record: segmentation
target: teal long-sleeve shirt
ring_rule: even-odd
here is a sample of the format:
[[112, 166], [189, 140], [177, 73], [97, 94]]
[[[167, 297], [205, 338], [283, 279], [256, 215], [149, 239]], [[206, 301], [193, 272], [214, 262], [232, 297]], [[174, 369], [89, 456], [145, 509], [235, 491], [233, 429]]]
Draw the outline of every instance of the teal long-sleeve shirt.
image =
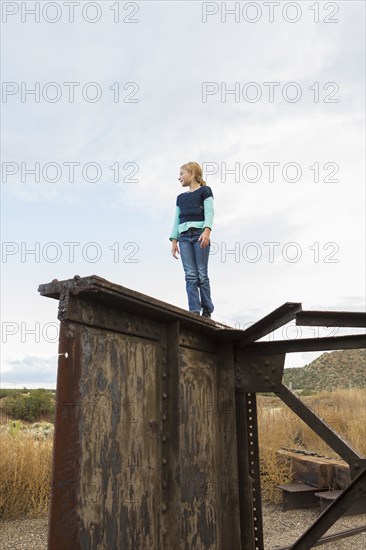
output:
[[191, 227], [208, 228], [212, 229], [214, 213], [213, 201], [213, 197], [208, 197], [203, 201], [204, 209], [204, 221], [192, 221], [186, 222], [179, 224], [179, 219], [180, 209], [177, 205], [175, 215], [173, 226], [169, 240], [172, 241], [173, 239], [178, 240], [179, 234], [182, 232], [187, 230]]

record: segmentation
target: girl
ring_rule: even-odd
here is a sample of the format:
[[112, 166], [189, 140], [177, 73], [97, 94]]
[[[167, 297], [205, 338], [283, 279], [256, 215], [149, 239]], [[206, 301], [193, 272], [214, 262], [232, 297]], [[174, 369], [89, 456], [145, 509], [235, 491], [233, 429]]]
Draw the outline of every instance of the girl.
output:
[[210, 284], [208, 276], [208, 262], [210, 247], [210, 236], [214, 214], [213, 205], [213, 194], [211, 189], [202, 178], [202, 170], [198, 163], [190, 162], [181, 166], [179, 180], [183, 186], [190, 189], [178, 195], [176, 202], [176, 210], [173, 228], [169, 238], [172, 243], [171, 251], [174, 258], [178, 259], [177, 253], [181, 255], [183, 267], [185, 273], [186, 289], [188, 298], [189, 310], [194, 313], [200, 315], [202, 308], [202, 316], [210, 318], [214, 308], [211, 298]]

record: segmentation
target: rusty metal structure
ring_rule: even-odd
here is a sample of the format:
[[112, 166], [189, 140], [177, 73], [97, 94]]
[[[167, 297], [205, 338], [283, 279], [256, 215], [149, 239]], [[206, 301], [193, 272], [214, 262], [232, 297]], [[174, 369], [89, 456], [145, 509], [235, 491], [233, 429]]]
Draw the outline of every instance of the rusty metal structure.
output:
[[[282, 383], [285, 353], [366, 347], [363, 334], [266, 342], [258, 340], [292, 320], [298, 325], [364, 327], [366, 315], [361, 313], [302, 311], [301, 303], [286, 303], [245, 330], [233, 329], [93, 275], [39, 285], [40, 295], [59, 300], [60, 328], [52, 491], [49, 530], [49, 550], [123, 549], [128, 550], [261, 550], [265, 548], [263, 539], [256, 400], [256, 392], [274, 392], [350, 465], [352, 481], [314, 523], [290, 548], [304, 550], [328, 541], [330, 536], [321, 537], [352, 503], [366, 494], [366, 459], [341, 438]], [[353, 532], [337, 533], [338, 538], [359, 532], [359, 528]]]

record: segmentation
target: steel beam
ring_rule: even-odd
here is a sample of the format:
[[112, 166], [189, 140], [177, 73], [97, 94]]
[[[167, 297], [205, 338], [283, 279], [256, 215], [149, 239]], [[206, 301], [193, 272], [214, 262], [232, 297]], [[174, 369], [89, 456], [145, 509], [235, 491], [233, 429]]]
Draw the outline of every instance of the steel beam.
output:
[[351, 459], [361, 459], [360, 455], [345, 441], [337, 434], [319, 417], [310, 409], [291, 391], [284, 385], [282, 384], [280, 389], [277, 393], [281, 400], [292, 409], [295, 414], [296, 414], [344, 460], [349, 463]]
[[366, 312], [350, 312], [328, 311], [317, 311], [301, 311], [296, 314], [296, 325], [305, 326], [337, 327], [357, 327], [366, 328]]
[[[321, 537], [318, 541], [313, 544], [313, 547], [315, 547], [342, 539], [343, 538], [354, 536], [362, 533], [366, 531], [366, 524], [364, 526], [353, 528], [343, 531], [334, 533]], [[287, 547], [278, 548], [278, 550], [291, 550], [292, 546], [285, 546]]]
[[321, 351], [343, 349], [357, 349], [366, 348], [366, 337], [363, 335], [346, 335], [346, 336], [314, 338], [310, 338], [283, 340], [270, 342], [258, 342], [245, 346], [245, 351], [249, 353], [268, 354], [285, 353], [311, 351]]
[[290, 548], [292, 550], [310, 550], [320, 538], [344, 513], [353, 503], [366, 494], [366, 470], [363, 470], [338, 497], [314, 522], [297, 540]]
[[236, 409], [237, 443], [238, 455], [238, 473], [240, 513], [241, 550], [264, 550], [263, 538], [262, 515], [260, 484], [259, 457], [258, 443], [257, 420], [256, 397], [255, 393], [249, 394], [237, 391], [235, 395]]
[[234, 341], [238, 341], [243, 345], [251, 343], [269, 334], [278, 328], [295, 319], [295, 315], [300, 311], [302, 306], [301, 303], [287, 302], [255, 323], [245, 330], [242, 330], [227, 328], [223, 331], [221, 336]]

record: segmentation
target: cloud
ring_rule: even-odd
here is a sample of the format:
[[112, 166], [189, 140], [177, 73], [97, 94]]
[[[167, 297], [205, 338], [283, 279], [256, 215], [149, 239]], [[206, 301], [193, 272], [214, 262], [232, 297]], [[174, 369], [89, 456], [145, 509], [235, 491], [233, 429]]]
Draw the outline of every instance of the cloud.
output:
[[15, 387], [20, 385], [28, 387], [33, 387], [38, 384], [38, 387], [56, 387], [57, 357], [26, 356], [21, 359], [8, 359], [2, 368], [1, 381], [3, 387]]
[[[206, 178], [215, 196], [215, 216], [212, 239], [221, 248], [209, 259], [216, 318], [232, 324], [258, 320], [286, 301], [300, 301], [311, 309], [361, 308], [364, 290], [364, 83], [364, 2], [342, 2], [337, 23], [323, 23], [328, 12], [319, 3], [320, 23], [314, 23], [314, 10], [302, 2], [302, 19], [296, 24], [285, 22], [279, 6], [274, 24], [269, 23], [265, 7], [259, 23], [236, 22], [231, 15], [223, 25], [219, 14], [202, 23], [200, 2], [144, 2], [139, 5], [139, 24], [112, 24], [108, 7], [100, 23], [91, 25], [77, 18], [72, 25], [64, 18], [58, 24], [22, 22], [14, 16], [5, 27], [2, 52], [4, 81], [35, 83], [59, 82], [63, 96], [58, 103], [22, 101], [16, 95], [3, 104], [3, 161], [19, 163], [19, 172], [2, 186], [3, 212], [3, 241], [25, 242], [29, 250], [39, 241], [41, 248], [51, 241], [58, 242], [64, 254], [56, 263], [17, 254], [2, 265], [6, 289], [6, 318], [20, 320], [27, 308], [35, 320], [50, 308], [36, 293], [39, 282], [95, 273], [107, 279], [177, 305], [187, 308], [182, 265], [171, 258], [169, 238], [176, 196], [181, 190], [177, 177], [180, 165], [190, 160], [217, 165], [219, 172]], [[11, 357], [9, 374], [12, 380], [51, 380], [46, 360], [26, 351], [22, 360], [16, 343], [8, 342], [6, 356]], [[43, 176], [35, 183], [30, 175], [22, 182], [21, 162], [30, 169], [35, 164], [58, 163], [62, 169], [60, 181], [52, 182]], [[128, 82], [137, 82], [139, 103], [115, 102], [110, 87], [119, 82], [120, 99], [130, 92], [122, 87]], [[101, 100], [93, 104], [80, 99], [84, 84], [97, 81], [103, 90]], [[97, 241], [104, 250], [99, 262], [90, 263], [80, 251], [89, 241]], [[282, 249], [290, 242], [296, 242], [303, 252], [298, 263], [287, 261]], [[297, 162], [303, 174], [297, 183], [283, 178], [284, 165]], [[243, 172], [247, 163], [256, 163], [263, 173], [258, 181], [244, 181]], [[101, 165], [100, 181], [89, 182], [82, 170], [91, 161]], [[256, 82], [262, 95], [257, 102], [248, 101], [242, 91], [248, 82]], [[302, 95], [298, 102], [286, 101], [285, 85], [296, 81]], [[262, 254], [256, 263], [245, 257], [245, 244], [258, 242]], [[202, 82], [217, 82], [218, 92], [202, 102]], [[65, 82], [78, 82], [74, 104], [67, 101]], [[125, 262], [130, 242], [138, 243], [137, 263]], [[223, 102], [221, 93], [239, 83], [240, 101], [228, 94]], [[129, 163], [138, 164], [137, 183], [128, 183]], [[63, 242], [80, 242], [72, 262]], [[269, 183], [267, 162], [277, 162], [275, 181]], [[223, 173], [236, 165], [240, 163], [240, 181]], [[73, 182], [64, 163], [78, 161]], [[273, 103], [268, 100], [268, 82], [277, 82]], [[280, 243], [271, 262], [267, 242]], [[326, 261], [335, 242], [337, 264]], [[239, 257], [225, 253], [239, 243]], [[116, 163], [120, 169], [119, 182], [114, 181]], [[118, 262], [112, 254], [118, 244], [120, 253]], [[326, 102], [333, 91], [338, 103]]]

